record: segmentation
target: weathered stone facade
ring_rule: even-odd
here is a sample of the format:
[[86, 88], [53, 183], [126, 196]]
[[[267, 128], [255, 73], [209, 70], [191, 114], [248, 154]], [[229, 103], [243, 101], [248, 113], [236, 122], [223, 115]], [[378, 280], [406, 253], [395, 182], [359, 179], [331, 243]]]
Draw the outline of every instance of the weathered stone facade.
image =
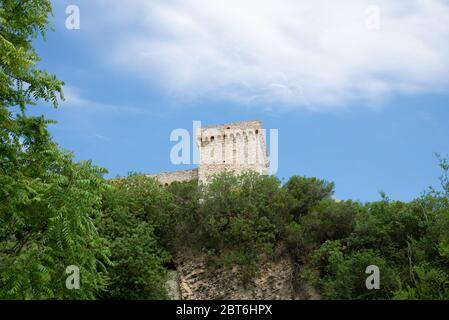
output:
[[148, 175], [159, 180], [161, 184], [169, 184], [177, 181], [182, 182], [197, 179], [201, 182], [206, 183], [209, 177], [224, 171], [232, 172], [237, 174], [247, 171], [253, 171], [263, 174], [268, 174], [268, 164], [265, 139], [265, 133], [260, 121], [246, 121], [198, 128], [195, 134], [195, 140], [199, 150], [199, 164], [198, 169], [163, 173]]
[[196, 142], [200, 152], [200, 160], [198, 173], [200, 181], [205, 182], [211, 176], [224, 171], [228, 171], [238, 174], [247, 171], [254, 171], [263, 174], [268, 174], [268, 165], [264, 133], [260, 121], [251, 121], [247, 122], [239, 122], [201, 128], [198, 128], [196, 134]]
[[151, 177], [152, 177], [159, 181], [161, 184], [166, 185], [170, 184], [174, 182], [182, 182], [191, 181], [197, 179], [198, 179], [198, 169], [193, 169], [191, 170], [187, 170], [170, 172], [166, 172], [154, 174], [150, 174], [146, 176]]

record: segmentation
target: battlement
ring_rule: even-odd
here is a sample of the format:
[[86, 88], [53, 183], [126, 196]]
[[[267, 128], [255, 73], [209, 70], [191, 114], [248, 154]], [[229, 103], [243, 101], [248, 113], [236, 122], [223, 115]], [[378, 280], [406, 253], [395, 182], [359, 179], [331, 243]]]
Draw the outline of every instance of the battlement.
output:
[[254, 129], [261, 128], [262, 124], [261, 121], [257, 120], [252, 120], [254, 121], [242, 121], [229, 123], [214, 125], [205, 126], [197, 129], [203, 131], [207, 131], [211, 129], [216, 129], [220, 131], [231, 130], [239, 129], [241, 130]]
[[226, 124], [214, 125], [198, 128], [195, 133], [197, 143], [206, 143], [210, 142], [223, 140], [227, 138], [232, 139], [236, 138], [240, 135], [244, 136], [252, 134], [257, 134], [262, 130], [262, 125], [260, 121], [254, 120], [256, 121], [247, 121], [235, 122]]

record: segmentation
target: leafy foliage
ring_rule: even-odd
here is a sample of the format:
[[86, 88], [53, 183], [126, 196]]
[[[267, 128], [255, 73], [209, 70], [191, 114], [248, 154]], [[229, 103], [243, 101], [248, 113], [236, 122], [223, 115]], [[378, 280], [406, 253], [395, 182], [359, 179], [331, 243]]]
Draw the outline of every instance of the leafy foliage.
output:
[[[390, 200], [383, 194], [381, 201], [359, 205], [360, 209], [355, 216], [355, 223], [350, 234], [348, 229], [338, 237], [327, 241], [312, 253], [310, 261], [307, 265], [307, 277], [322, 289], [325, 297], [333, 299], [364, 299], [368, 298], [397, 299], [449, 299], [449, 287], [448, 283], [449, 271], [448, 249], [449, 219], [449, 200], [445, 187], [446, 170], [444, 160], [441, 165], [444, 172], [441, 179], [443, 190], [438, 192], [433, 189], [413, 201], [406, 203]], [[382, 286], [380, 290], [370, 291], [363, 287], [363, 268], [372, 264], [377, 265], [380, 269]], [[315, 244], [321, 242], [316, 238], [309, 241]], [[317, 271], [318, 275], [311, 271]]]
[[[194, 199], [194, 205], [189, 207], [177, 220], [177, 230], [183, 230], [192, 236], [186, 237], [182, 234], [178, 236], [186, 240], [189, 247], [207, 252], [211, 262], [219, 266], [237, 264], [242, 266], [245, 283], [257, 272], [258, 261], [265, 256], [270, 255], [276, 241], [280, 239], [284, 227], [289, 219], [290, 211], [296, 201], [282, 188], [278, 179], [270, 176], [264, 176], [251, 172], [236, 176], [227, 172], [214, 176], [199, 192], [187, 184], [183, 187], [191, 191], [189, 199]], [[171, 189], [179, 205], [180, 198], [177, 194], [181, 187], [174, 185]]]
[[110, 182], [115, 188], [104, 193], [103, 205], [103, 216], [98, 223], [100, 227], [100, 233], [109, 240], [112, 265], [108, 269], [110, 279], [109, 280], [107, 291], [102, 298], [125, 299], [161, 299], [166, 298], [166, 294], [164, 284], [166, 273], [163, 265], [171, 259], [168, 251], [163, 248], [161, 239], [167, 234], [170, 223], [170, 213], [173, 208], [170, 194], [153, 179], [141, 175], [133, 174], [126, 178], [113, 180]]
[[[333, 299], [384, 299], [391, 298], [392, 293], [397, 289], [399, 282], [397, 270], [392, 269], [391, 265], [380, 255], [374, 250], [361, 250], [353, 252], [349, 254], [345, 254], [340, 239], [333, 241], [327, 241], [312, 255], [311, 264], [319, 268], [321, 279], [318, 281], [321, 286], [322, 293], [326, 298]], [[365, 280], [368, 275], [364, 272], [369, 265], [376, 265], [381, 271], [381, 285], [380, 290], [368, 290], [365, 285]]]
[[[49, 101], [56, 107], [62, 95], [62, 82], [52, 75], [35, 67], [40, 59], [32, 46], [32, 41], [39, 35], [44, 36], [48, 26], [48, 17], [51, 13], [51, 5], [49, 0], [1, 0], [0, 5], [0, 298], [17, 299], [40, 299], [93, 298], [105, 285], [104, 263], [108, 262], [107, 251], [102, 238], [98, 234], [93, 220], [100, 216], [101, 193], [108, 188], [102, 177], [106, 170], [94, 166], [89, 162], [73, 163], [71, 154], [60, 150], [50, 137], [47, 127], [51, 122], [42, 117], [30, 117], [26, 115], [26, 107], [41, 101]], [[81, 290], [69, 290], [65, 287], [66, 269], [70, 265], [78, 265], [81, 275]]]
[[170, 229], [167, 233], [167, 244], [170, 250], [174, 253], [177, 251], [183, 252], [188, 251], [197, 251], [201, 249], [201, 231], [198, 222], [202, 220], [202, 217], [199, 211], [201, 195], [201, 187], [196, 180], [187, 182], [176, 182], [171, 184], [167, 187], [167, 191], [171, 194], [173, 204], [173, 208], [170, 213], [172, 223]]
[[4, 107], [19, 106], [23, 110], [29, 105], [33, 105], [39, 100], [51, 101], [56, 107], [58, 97], [63, 96], [61, 87], [63, 83], [44, 70], [36, 68], [39, 58], [32, 45], [32, 40], [39, 35], [44, 36], [48, 28], [48, 16], [52, 13], [51, 2], [47, 0], [0, 0], [0, 7], [0, 107], [4, 113]]
[[[94, 298], [95, 294], [104, 287], [105, 281], [103, 263], [108, 261], [104, 241], [98, 234], [93, 222], [94, 218], [100, 216], [98, 209], [101, 203], [101, 191], [107, 189], [102, 176], [104, 171], [87, 163], [72, 163], [70, 155], [61, 153], [53, 143], [42, 145], [39, 151], [22, 154], [23, 160], [19, 162], [22, 166], [10, 168], [6, 173], [0, 173], [0, 182], [2, 186], [0, 193], [0, 298], [44, 299], [85, 298]], [[65, 286], [65, 268], [71, 264], [80, 267], [81, 281], [81, 290], [68, 290]]]
[[334, 184], [333, 182], [329, 182], [315, 178], [311, 178], [296, 176], [292, 176], [287, 182], [284, 187], [297, 201], [297, 205], [295, 207], [293, 211], [294, 216], [297, 218], [302, 215], [304, 215], [311, 211], [321, 200], [325, 199], [329, 199], [333, 194]]

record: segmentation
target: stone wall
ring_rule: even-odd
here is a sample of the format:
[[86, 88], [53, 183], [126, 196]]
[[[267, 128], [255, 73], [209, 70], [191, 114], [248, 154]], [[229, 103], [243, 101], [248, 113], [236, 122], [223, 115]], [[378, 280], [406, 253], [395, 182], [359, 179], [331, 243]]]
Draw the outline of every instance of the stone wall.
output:
[[167, 172], [155, 174], [150, 174], [146, 176], [154, 178], [158, 180], [161, 184], [166, 185], [170, 184], [174, 182], [182, 182], [191, 181], [197, 179], [198, 179], [198, 169], [194, 169], [190, 170], [185, 170], [181, 171]]

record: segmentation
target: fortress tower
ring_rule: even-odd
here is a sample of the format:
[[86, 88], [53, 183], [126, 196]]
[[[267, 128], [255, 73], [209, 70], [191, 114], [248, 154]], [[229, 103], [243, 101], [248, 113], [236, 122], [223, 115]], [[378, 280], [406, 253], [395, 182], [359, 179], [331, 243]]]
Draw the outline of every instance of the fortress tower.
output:
[[203, 182], [207, 181], [208, 177], [224, 171], [227, 171], [239, 174], [245, 171], [253, 171], [262, 174], [268, 174], [268, 165], [264, 132], [260, 121], [247, 121], [198, 128], [195, 134], [200, 157], [199, 161], [198, 176], [199, 180]]
[[148, 175], [158, 180], [162, 184], [166, 185], [176, 181], [180, 182], [189, 181], [196, 179], [203, 183], [207, 182], [208, 178], [221, 172], [226, 171], [238, 174], [247, 171], [253, 171], [262, 174], [268, 174], [268, 164], [265, 139], [265, 133], [260, 121], [246, 121], [198, 128], [195, 134], [195, 139], [199, 152], [199, 165], [197, 169], [163, 173]]

